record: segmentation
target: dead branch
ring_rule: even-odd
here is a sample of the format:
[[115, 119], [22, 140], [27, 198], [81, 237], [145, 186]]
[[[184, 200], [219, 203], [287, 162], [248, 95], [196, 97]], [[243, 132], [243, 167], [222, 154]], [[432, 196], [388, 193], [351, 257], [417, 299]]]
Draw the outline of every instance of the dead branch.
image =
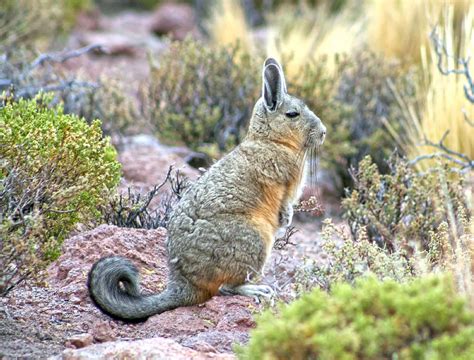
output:
[[[449, 53], [444, 43], [440, 38], [438, 34], [438, 29], [436, 25], [430, 34], [430, 38], [433, 44], [435, 52], [437, 56], [437, 66], [440, 72], [444, 75], [456, 74], [457, 75], [463, 75], [466, 79], [466, 83], [464, 86], [464, 90], [466, 98], [472, 103], [474, 103], [474, 83], [472, 75], [469, 67], [470, 57], [456, 59], [453, 55]], [[460, 69], [455, 69], [447, 67], [443, 67], [443, 58], [451, 58], [455, 60], [459, 66], [460, 64]]]
[[28, 71], [32, 71], [35, 68], [42, 65], [46, 62], [55, 63], [63, 63], [73, 58], [79, 57], [87, 53], [93, 52], [100, 53], [107, 53], [106, 49], [102, 45], [96, 44], [91, 45], [87, 46], [61, 54], [42, 54], [35, 59], [31, 64]]
[[437, 158], [443, 158], [455, 163], [460, 166], [460, 171], [464, 172], [474, 168], [474, 160], [472, 160], [466, 155], [462, 153], [449, 149], [444, 143], [446, 138], [449, 133], [448, 129], [437, 143], [434, 143], [425, 137], [423, 145], [429, 146], [438, 149], [442, 151], [440, 152], [430, 154], [426, 154], [418, 156], [409, 162], [410, 165], [413, 165], [423, 160]]
[[298, 231], [294, 226], [290, 226], [286, 228], [285, 234], [281, 237], [275, 240], [275, 242], [273, 246], [273, 248], [277, 250], [281, 250], [285, 248], [289, 245], [295, 245], [297, 244], [291, 242], [291, 237]]

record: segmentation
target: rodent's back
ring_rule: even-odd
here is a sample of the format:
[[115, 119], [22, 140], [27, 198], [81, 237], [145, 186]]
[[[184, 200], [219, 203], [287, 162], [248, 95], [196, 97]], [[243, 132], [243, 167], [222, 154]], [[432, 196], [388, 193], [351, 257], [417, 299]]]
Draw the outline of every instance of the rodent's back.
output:
[[[239, 216], [251, 219], [254, 212], [268, 205], [268, 197], [273, 192], [278, 192], [279, 187], [286, 188], [290, 182], [296, 181], [300, 171], [295, 155], [283, 147], [270, 143], [248, 141], [244, 142], [216, 163], [187, 190], [173, 212], [170, 223], [173, 232], [181, 230], [172, 226], [181, 216], [187, 216], [194, 220], [211, 220], [217, 216]], [[274, 206], [280, 206], [276, 193], [272, 200], [276, 200]], [[277, 220], [269, 218], [269, 223]], [[277, 211], [273, 216], [278, 216]]]

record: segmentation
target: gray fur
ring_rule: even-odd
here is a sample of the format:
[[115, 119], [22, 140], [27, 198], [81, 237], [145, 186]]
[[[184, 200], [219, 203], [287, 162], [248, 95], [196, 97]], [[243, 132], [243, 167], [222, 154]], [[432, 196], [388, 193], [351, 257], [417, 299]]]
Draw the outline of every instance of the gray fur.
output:
[[[137, 270], [124, 258], [111, 258], [98, 261], [89, 274], [89, 287], [91, 296], [100, 308], [112, 316], [127, 320], [142, 319], [173, 308], [204, 302], [217, 293], [221, 287], [249, 296], [265, 292], [261, 286], [244, 286], [253, 277], [261, 273], [272, 246], [275, 235], [280, 227], [288, 226], [291, 221], [293, 204], [297, 201], [300, 185], [303, 180], [303, 171], [306, 151], [310, 148], [322, 144], [326, 130], [319, 118], [300, 100], [287, 94], [286, 85], [281, 65], [271, 57], [264, 63], [262, 96], [255, 105], [247, 136], [241, 144], [215, 164], [187, 190], [173, 211], [169, 222], [167, 247], [169, 259], [170, 278], [166, 290], [158, 295], [144, 296], [139, 294]], [[289, 111], [300, 114], [292, 119], [286, 116]], [[126, 285], [121, 290], [119, 283]]]

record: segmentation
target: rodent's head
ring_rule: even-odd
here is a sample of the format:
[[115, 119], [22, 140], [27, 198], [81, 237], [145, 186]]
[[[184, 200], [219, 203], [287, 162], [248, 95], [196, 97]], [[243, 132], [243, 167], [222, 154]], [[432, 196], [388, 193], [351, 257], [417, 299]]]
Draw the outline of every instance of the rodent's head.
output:
[[306, 105], [303, 101], [287, 93], [286, 83], [281, 65], [274, 58], [269, 58], [264, 62], [263, 69], [263, 80], [262, 95], [255, 105], [249, 127], [247, 137], [251, 139], [265, 139], [286, 144], [289, 146], [299, 149], [309, 148], [321, 145], [325, 139], [326, 129], [322, 122]]

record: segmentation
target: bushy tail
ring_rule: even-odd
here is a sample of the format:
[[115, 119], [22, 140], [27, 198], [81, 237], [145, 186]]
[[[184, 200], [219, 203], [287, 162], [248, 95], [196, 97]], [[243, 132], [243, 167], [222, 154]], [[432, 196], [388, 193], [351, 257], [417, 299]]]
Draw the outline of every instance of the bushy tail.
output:
[[170, 283], [166, 289], [160, 294], [146, 295], [140, 294], [139, 285], [139, 276], [137, 268], [127, 259], [120, 257], [105, 257], [96, 262], [89, 273], [88, 280], [88, 287], [91, 298], [100, 309], [111, 317], [131, 322], [146, 320], [149, 316], [171, 310], [180, 306], [193, 305], [196, 301], [196, 295], [186, 283], [182, 284]]

